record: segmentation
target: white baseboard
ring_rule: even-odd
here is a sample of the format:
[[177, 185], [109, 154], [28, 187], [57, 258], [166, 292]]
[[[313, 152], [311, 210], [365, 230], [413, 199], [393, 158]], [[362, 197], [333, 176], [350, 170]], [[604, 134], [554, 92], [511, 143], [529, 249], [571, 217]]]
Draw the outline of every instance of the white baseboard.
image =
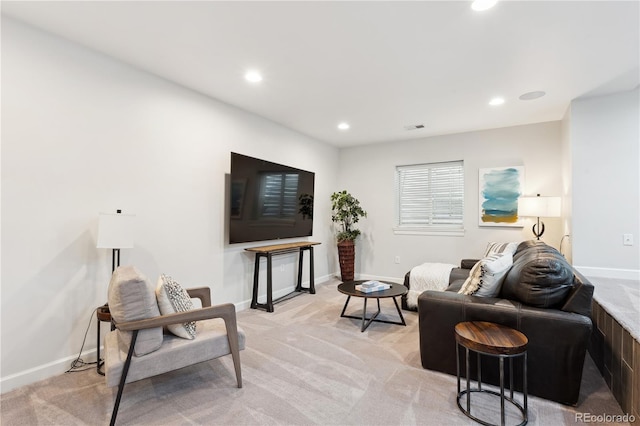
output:
[[[72, 362], [77, 358], [77, 354], [32, 368], [0, 379], [0, 393], [5, 393], [20, 387], [28, 385], [66, 372], [70, 367]], [[92, 349], [82, 353], [81, 358], [86, 362], [91, 362], [95, 361], [96, 353], [96, 349]], [[85, 367], [95, 370], [95, 364]]]
[[626, 269], [606, 268], [594, 267], [578, 266], [574, 266], [578, 271], [587, 277], [612, 278], [617, 279], [636, 280], [640, 280], [640, 270]]
[[[387, 281], [402, 284], [404, 281], [404, 277], [400, 278], [366, 274], [354, 274], [354, 280], [372, 280]], [[340, 280], [341, 278], [341, 273], [338, 271], [330, 278], [334, 278]]]
[[365, 274], [359, 274], [359, 278], [357, 279], [366, 280], [371, 280], [386, 281], [401, 284], [403, 284], [404, 280], [404, 278], [382, 276]]

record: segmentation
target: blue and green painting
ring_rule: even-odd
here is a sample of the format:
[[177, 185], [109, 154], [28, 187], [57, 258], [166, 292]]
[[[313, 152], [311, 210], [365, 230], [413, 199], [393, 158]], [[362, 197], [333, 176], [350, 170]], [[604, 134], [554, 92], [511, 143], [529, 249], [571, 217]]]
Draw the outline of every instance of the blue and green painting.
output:
[[484, 223], [497, 223], [512, 224], [518, 222], [518, 199], [521, 194], [521, 167], [512, 167], [501, 169], [490, 169], [481, 176], [483, 185], [481, 192], [483, 199], [481, 205], [482, 209], [481, 220]]

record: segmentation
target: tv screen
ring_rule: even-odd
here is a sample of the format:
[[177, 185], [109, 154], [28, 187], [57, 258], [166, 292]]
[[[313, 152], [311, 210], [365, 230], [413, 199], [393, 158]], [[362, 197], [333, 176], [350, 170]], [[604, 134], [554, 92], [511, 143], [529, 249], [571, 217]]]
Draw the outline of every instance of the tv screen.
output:
[[237, 243], [312, 236], [315, 173], [231, 152], [231, 175], [229, 229], [229, 244]]

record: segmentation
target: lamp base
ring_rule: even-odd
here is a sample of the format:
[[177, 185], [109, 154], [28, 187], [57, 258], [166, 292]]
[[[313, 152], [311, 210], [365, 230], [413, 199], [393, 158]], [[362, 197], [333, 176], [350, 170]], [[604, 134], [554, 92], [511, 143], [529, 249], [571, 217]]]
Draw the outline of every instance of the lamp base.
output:
[[543, 222], [539, 221], [538, 222], [538, 223], [533, 225], [532, 230], [533, 234], [536, 236], [537, 240], [540, 240], [540, 238], [543, 234], [545, 230], [545, 226]]

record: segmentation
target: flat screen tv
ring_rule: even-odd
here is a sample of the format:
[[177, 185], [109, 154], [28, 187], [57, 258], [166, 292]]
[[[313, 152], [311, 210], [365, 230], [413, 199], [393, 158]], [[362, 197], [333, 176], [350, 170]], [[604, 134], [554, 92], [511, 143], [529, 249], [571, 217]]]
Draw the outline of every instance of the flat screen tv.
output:
[[229, 244], [311, 236], [313, 227], [314, 182], [315, 173], [247, 156], [231, 152], [231, 174], [229, 228]]

